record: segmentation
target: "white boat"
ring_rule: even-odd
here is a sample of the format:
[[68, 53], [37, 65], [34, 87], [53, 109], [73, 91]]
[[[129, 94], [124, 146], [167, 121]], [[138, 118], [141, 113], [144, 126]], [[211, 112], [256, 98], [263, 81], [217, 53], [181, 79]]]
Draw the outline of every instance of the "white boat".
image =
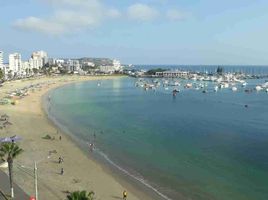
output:
[[167, 87], [165, 87], [165, 90], [169, 90], [169, 88]]
[[237, 87], [232, 87], [232, 91], [237, 91], [238, 90]]
[[255, 89], [258, 91], [262, 90], [262, 87], [258, 85], [258, 87], [257, 85]]
[[191, 83], [187, 83], [185, 86], [185, 88], [192, 88], [192, 84]]
[[247, 86], [247, 82], [243, 82], [242, 84], [242, 88], [243, 87]]
[[177, 82], [174, 82], [175, 87], [176, 86], [180, 86], [180, 83], [176, 81]]

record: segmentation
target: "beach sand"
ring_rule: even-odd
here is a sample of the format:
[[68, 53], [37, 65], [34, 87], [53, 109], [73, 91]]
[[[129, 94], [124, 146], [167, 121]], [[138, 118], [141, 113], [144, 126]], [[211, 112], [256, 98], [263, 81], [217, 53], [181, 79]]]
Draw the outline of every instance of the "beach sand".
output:
[[[66, 135], [60, 131], [57, 134], [57, 128], [48, 119], [42, 108], [42, 96], [52, 89], [73, 82], [91, 80], [117, 78], [115, 77], [90, 77], [66, 76], [52, 78], [46, 77], [23, 81], [6, 82], [0, 89], [0, 98], [6, 95], [6, 92], [32, 84], [41, 83], [45, 83], [43, 87], [34, 92], [30, 92], [29, 96], [19, 100], [18, 105], [0, 105], [0, 115], [5, 113], [9, 115], [12, 125], [0, 131], [0, 137], [17, 135], [23, 138], [18, 144], [25, 151], [14, 162], [15, 181], [24, 191], [30, 195], [34, 196], [34, 180], [33, 176], [34, 160], [37, 160], [38, 174], [39, 199], [49, 200], [66, 199], [66, 192], [80, 190], [94, 191], [96, 199], [109, 200], [121, 199], [123, 190], [128, 190], [128, 199], [135, 200], [141, 199], [144, 200], [150, 200], [151, 198], [140, 191], [136, 190], [125, 180], [120, 181], [112, 174], [112, 170], [108, 170], [103, 166], [92, 159], [89, 159], [90, 154], [82, 151], [75, 142], [74, 142]], [[41, 138], [48, 134], [56, 138], [54, 140], [48, 140]], [[59, 155], [64, 158], [64, 162], [60, 164], [58, 162]], [[48, 159], [49, 151], [54, 151], [58, 152], [52, 154]], [[64, 168], [64, 174], [60, 175], [61, 168]], [[48, 82], [56, 82], [53, 84], [47, 85]], [[27, 170], [25, 166], [32, 168]], [[61, 135], [61, 140], [58, 139]]]

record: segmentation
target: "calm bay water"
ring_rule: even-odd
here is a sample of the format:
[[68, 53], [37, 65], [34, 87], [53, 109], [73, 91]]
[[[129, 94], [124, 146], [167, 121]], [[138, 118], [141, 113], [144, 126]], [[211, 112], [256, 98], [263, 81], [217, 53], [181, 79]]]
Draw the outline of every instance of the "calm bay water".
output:
[[[95, 81], [73, 84], [51, 91], [51, 108], [50, 115], [82, 141], [93, 141], [93, 134], [96, 134], [96, 145], [99, 150], [104, 153], [115, 163], [138, 177], [143, 179], [162, 193], [173, 199], [213, 200], [250, 200], [254, 199], [263, 200], [268, 200], [268, 94], [264, 92], [255, 92], [248, 94], [238, 87], [239, 91], [235, 93], [228, 89], [215, 93], [211, 91], [205, 94], [194, 90], [183, 90], [174, 99], [170, 92], [160, 88], [155, 91], [145, 91], [134, 86], [137, 80], [130, 78], [121, 78], [112, 80], [101, 81], [101, 86], [97, 86], [99, 82]], [[252, 79], [248, 87], [253, 87], [256, 81]], [[249, 108], [244, 108], [246, 103]]]

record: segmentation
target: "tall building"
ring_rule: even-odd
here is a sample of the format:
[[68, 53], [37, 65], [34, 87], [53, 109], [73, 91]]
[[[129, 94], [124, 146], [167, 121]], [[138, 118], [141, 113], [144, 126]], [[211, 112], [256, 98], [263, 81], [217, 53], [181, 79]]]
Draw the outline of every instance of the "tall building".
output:
[[35, 51], [37, 52], [33, 52], [31, 57], [29, 61], [29, 62], [31, 66], [31, 68], [35, 68], [38, 69], [42, 68], [48, 61], [48, 56], [46, 52], [44, 51]]
[[10, 54], [9, 57], [9, 70], [11, 70], [13, 74], [16, 73], [16, 74], [20, 74], [22, 69], [22, 67], [21, 54], [17, 53], [12, 53], [14, 54]]
[[79, 60], [74, 60], [70, 59], [66, 61], [66, 70], [71, 71], [78, 71], [79, 70], [81, 66], [80, 65]]
[[2, 69], [4, 68], [3, 61], [3, 56], [4, 58], [3, 53], [4, 52], [0, 51], [0, 69], [4, 70]]
[[113, 64], [115, 71], [120, 71], [122, 69], [121, 64], [119, 60], [113, 60]]

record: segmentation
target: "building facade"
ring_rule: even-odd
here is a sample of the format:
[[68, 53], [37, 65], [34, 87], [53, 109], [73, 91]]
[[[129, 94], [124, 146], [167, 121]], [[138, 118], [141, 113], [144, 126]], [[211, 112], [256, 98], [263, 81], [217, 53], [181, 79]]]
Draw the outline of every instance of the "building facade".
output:
[[9, 57], [9, 69], [14, 76], [14, 74], [18, 75], [21, 74], [22, 70], [22, 67], [21, 54], [17, 53], [12, 53], [14, 54], [10, 54]]
[[113, 60], [113, 64], [115, 72], [116, 71], [118, 71], [122, 70], [121, 64], [119, 60]]
[[35, 51], [37, 52], [33, 52], [30, 59], [29, 58], [29, 63], [30, 63], [32, 70], [33, 68], [40, 69], [48, 62], [48, 56], [46, 52], [44, 51]]

